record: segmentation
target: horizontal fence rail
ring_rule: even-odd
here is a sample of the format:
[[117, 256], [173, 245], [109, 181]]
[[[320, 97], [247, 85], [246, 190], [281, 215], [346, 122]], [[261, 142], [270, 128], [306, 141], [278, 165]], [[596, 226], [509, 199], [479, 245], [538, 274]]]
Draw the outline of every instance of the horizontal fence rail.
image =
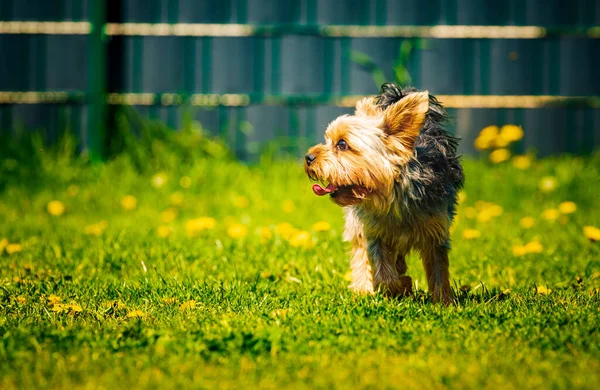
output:
[[[544, 7], [532, 1], [464, 5], [452, 0], [441, 0], [433, 6], [421, 2], [304, 0], [296, 2], [229, 0], [218, 2], [179, 0], [50, 1], [39, 6], [73, 20], [44, 20], [40, 13], [35, 21], [17, 18], [38, 11], [15, 0], [5, 0], [0, 8], [0, 45], [15, 49], [15, 54], [0, 64], [0, 73], [7, 75], [0, 83], [0, 131], [11, 131], [15, 126], [54, 127], [49, 136], [60, 131], [57, 126], [66, 126], [78, 132], [84, 145], [99, 155], [114, 106], [132, 106], [140, 113], [178, 127], [185, 107], [196, 108], [195, 118], [231, 142], [240, 155], [275, 137], [317, 139], [328, 121], [340, 114], [350, 112], [358, 99], [376, 92], [376, 81], [404, 77], [401, 81], [434, 93], [456, 119], [451, 129], [465, 139], [464, 151], [468, 153], [473, 136], [484, 125], [513, 122], [524, 126], [527, 135], [521, 149], [533, 147], [544, 153], [565, 151], [584, 152], [600, 143], [600, 83], [594, 73], [600, 57], [600, 6], [586, 0], [563, 3], [553, 0]], [[564, 135], [575, 132], [575, 141]]]

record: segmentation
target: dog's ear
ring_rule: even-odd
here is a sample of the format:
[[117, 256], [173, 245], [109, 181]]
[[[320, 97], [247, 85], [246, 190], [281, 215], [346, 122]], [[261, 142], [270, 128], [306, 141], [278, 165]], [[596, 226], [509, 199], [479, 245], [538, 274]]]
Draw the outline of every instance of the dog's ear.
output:
[[424, 123], [429, 106], [429, 95], [428, 91], [409, 94], [387, 108], [384, 113], [383, 118], [383, 124], [385, 133], [396, 141], [398, 141], [406, 148], [410, 150]]
[[367, 97], [360, 100], [356, 103], [356, 107], [355, 114], [357, 116], [376, 116], [381, 115], [382, 111], [375, 103], [375, 97]]

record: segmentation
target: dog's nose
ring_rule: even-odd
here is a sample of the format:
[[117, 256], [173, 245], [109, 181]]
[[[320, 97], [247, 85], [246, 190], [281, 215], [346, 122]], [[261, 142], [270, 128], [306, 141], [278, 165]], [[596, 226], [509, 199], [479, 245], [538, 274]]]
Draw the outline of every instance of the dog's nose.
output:
[[309, 153], [305, 155], [305, 160], [308, 165], [310, 165], [316, 158], [315, 154]]

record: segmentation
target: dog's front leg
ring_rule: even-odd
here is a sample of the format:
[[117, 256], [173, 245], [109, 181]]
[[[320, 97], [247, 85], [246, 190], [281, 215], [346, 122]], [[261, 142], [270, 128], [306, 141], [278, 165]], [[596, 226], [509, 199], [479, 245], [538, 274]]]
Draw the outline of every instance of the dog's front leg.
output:
[[372, 239], [368, 241], [368, 254], [374, 269], [374, 288], [382, 291], [385, 295], [395, 297], [407, 295], [411, 293], [411, 282], [410, 277], [398, 274], [398, 270], [403, 268], [402, 266], [398, 267], [397, 261], [398, 251], [394, 246], [386, 244], [381, 239]]
[[373, 272], [371, 264], [368, 257], [367, 247], [364, 238], [358, 237], [353, 242], [353, 246], [351, 264], [352, 278], [352, 282], [349, 288], [358, 293], [373, 294], [375, 290], [373, 280]]

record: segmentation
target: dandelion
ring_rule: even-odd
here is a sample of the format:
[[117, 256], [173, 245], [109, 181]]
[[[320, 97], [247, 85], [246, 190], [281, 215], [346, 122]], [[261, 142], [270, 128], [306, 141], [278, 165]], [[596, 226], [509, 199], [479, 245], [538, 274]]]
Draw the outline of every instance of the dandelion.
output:
[[108, 226], [108, 222], [104, 220], [103, 220], [95, 224], [84, 226], [84, 233], [88, 235], [91, 235], [100, 236]]
[[275, 229], [275, 233], [280, 236], [286, 239], [289, 239], [297, 230], [290, 224], [286, 222], [284, 222], [277, 225], [276, 225]]
[[65, 207], [63, 203], [57, 200], [51, 200], [47, 205], [47, 211], [50, 215], [55, 216], [61, 216], [65, 211]]
[[246, 208], [248, 207], [250, 203], [247, 197], [243, 196], [236, 196], [234, 199], [233, 203], [235, 207], [240, 208]]
[[550, 293], [553, 291], [545, 286], [536, 286], [536, 293], [541, 295], [545, 295]]
[[542, 218], [543, 218], [550, 221], [558, 219], [559, 215], [560, 215], [559, 210], [555, 209], [545, 209], [541, 214]]
[[544, 192], [551, 192], [556, 189], [557, 185], [558, 184], [556, 179], [555, 178], [550, 176], [546, 176], [540, 181], [539, 186], [540, 190]]
[[600, 241], [600, 229], [594, 226], [584, 226], [583, 229], [584, 234], [591, 242]]
[[287, 213], [291, 213], [295, 210], [295, 206], [292, 200], [286, 200], [282, 202], [282, 210]]
[[151, 184], [154, 188], [158, 189], [163, 187], [166, 183], [167, 181], [167, 177], [165, 173], [158, 173], [153, 176], [151, 180]]
[[520, 156], [516, 156], [512, 159], [512, 163], [514, 167], [521, 170], [525, 170], [529, 168], [531, 165], [531, 159], [529, 156], [525, 155], [518, 155]]
[[331, 225], [328, 222], [324, 221], [320, 221], [314, 224], [313, 223], [312, 229], [313, 231], [320, 232], [327, 231], [331, 229]]
[[55, 303], [52, 308], [53, 311], [58, 313], [65, 312], [72, 314], [75, 314], [83, 311], [83, 309], [79, 304], [75, 303], [71, 302], [73, 303], [65, 304]]
[[528, 243], [524, 247], [527, 253], [540, 253], [543, 251], [543, 247], [542, 244], [537, 241], [532, 241]]
[[178, 215], [178, 211], [174, 208], [170, 208], [160, 213], [160, 218], [163, 223], [170, 223], [174, 221], [177, 217]]
[[168, 226], [159, 226], [156, 231], [157, 236], [161, 238], [165, 238], [169, 237], [172, 232], [172, 228]]
[[9, 243], [8, 239], [4, 238], [3, 238], [1, 239], [0, 240], [0, 253], [2, 253], [6, 247], [7, 247]]
[[499, 133], [499, 129], [498, 126], [488, 126], [481, 130], [477, 138], [475, 139], [474, 144], [475, 148], [479, 150], [486, 150], [491, 148], [494, 146]]
[[510, 159], [511, 155], [510, 151], [508, 149], [504, 148], [494, 150], [490, 155], [489, 158], [492, 163], [497, 164], [504, 162]]
[[261, 240], [263, 243], [269, 241], [273, 236], [273, 234], [270, 228], [266, 227], [260, 227], [258, 230], [258, 235], [260, 236]]
[[233, 238], [242, 238], [246, 236], [247, 234], [247, 227], [244, 225], [238, 223], [230, 226], [227, 230], [228, 235]]
[[53, 304], [53, 305], [56, 304], [60, 303], [62, 300], [62, 298], [54, 294], [50, 294], [48, 298], [47, 299], [48, 303]]
[[519, 257], [524, 255], [527, 254], [527, 249], [526, 251], [525, 246], [521, 246], [517, 245], [518, 246], [513, 246], [512, 251], [514, 256]]
[[75, 185], [71, 184], [73, 185], [69, 185], [66, 191], [66, 192], [69, 197], [74, 197], [78, 194], [80, 190], [79, 186]]
[[189, 236], [194, 236], [203, 231], [207, 230], [214, 229], [216, 225], [216, 219], [209, 217], [200, 217], [202, 218], [191, 219], [186, 222], [185, 228]]
[[570, 214], [574, 213], [577, 209], [577, 207], [575, 203], [571, 201], [566, 201], [559, 204], [559, 211], [563, 214]]
[[298, 231], [290, 237], [289, 242], [291, 246], [296, 247], [302, 247], [308, 249], [313, 247], [314, 246], [314, 242], [312, 240], [310, 233], [306, 231]]
[[179, 183], [180, 186], [185, 189], [190, 188], [192, 181], [190, 177], [188, 176], [184, 176], [180, 178]]
[[513, 142], [518, 141], [522, 139], [524, 135], [523, 129], [519, 126], [509, 124], [502, 126], [499, 136], [504, 140], [508, 142]]
[[481, 235], [480, 231], [473, 229], [465, 229], [462, 234], [462, 237], [465, 239], [469, 240], [479, 238]]
[[182, 192], [177, 191], [172, 194], [171, 194], [169, 198], [170, 202], [173, 206], [179, 206], [183, 203], [184, 199], [184, 196]]
[[25, 296], [20, 295], [15, 298], [15, 300], [16, 302], [22, 305], [25, 305], [27, 301]]
[[460, 204], [464, 203], [466, 201], [467, 197], [467, 196], [466, 192], [465, 192], [461, 190], [461, 191], [458, 192], [457, 199], [457, 203]]
[[535, 224], [535, 219], [529, 216], [525, 217], [520, 220], [520, 226], [525, 229], [528, 229], [532, 228]]
[[180, 312], [184, 312], [185, 311], [194, 309], [196, 306], [196, 301], [194, 300], [190, 300], [181, 304], [179, 308]]
[[121, 205], [124, 210], [129, 211], [134, 210], [137, 206], [137, 200], [134, 196], [130, 195], [125, 195], [121, 200]]
[[146, 314], [142, 311], [138, 309], [134, 309], [134, 310], [129, 311], [127, 315], [128, 318], [143, 318], [145, 315]]
[[10, 243], [6, 245], [5, 250], [7, 254], [11, 255], [22, 251], [22, 245], [17, 243]]

